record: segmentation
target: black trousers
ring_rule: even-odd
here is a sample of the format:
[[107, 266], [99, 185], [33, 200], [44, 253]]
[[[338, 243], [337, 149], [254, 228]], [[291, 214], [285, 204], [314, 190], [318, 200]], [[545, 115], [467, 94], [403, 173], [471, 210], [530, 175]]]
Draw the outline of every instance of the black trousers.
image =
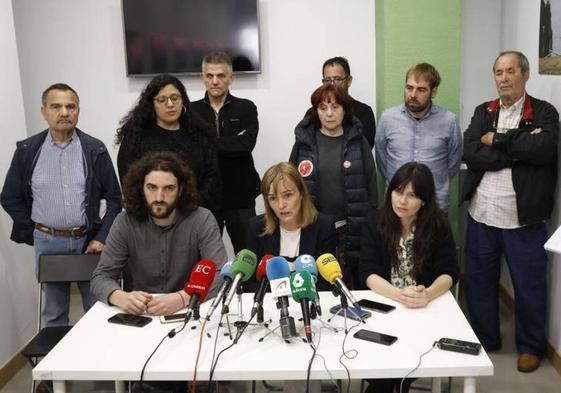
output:
[[238, 209], [224, 209], [219, 212], [216, 217], [220, 230], [221, 235], [225, 227], [231, 240], [235, 254], [237, 254], [240, 250], [245, 248], [246, 242], [247, 224], [248, 220], [256, 215], [255, 206]]

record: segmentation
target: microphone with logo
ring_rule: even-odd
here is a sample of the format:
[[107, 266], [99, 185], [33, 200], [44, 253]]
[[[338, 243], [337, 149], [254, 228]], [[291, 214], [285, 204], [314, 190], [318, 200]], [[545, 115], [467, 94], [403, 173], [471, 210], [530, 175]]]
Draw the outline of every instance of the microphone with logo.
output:
[[219, 276], [223, 279], [223, 283], [220, 288], [217, 295], [213, 300], [205, 318], [206, 320], [210, 320], [210, 318], [216, 309], [223, 300], [231, 284], [233, 279], [232, 266], [233, 261], [229, 261], [223, 265], [220, 271]]
[[264, 320], [263, 313], [263, 303], [266, 292], [269, 285], [269, 281], [266, 275], [266, 267], [268, 262], [273, 256], [269, 254], [265, 254], [262, 258], [257, 268], [255, 276], [259, 283], [259, 286], [254, 296], [254, 303], [253, 307], [251, 311], [251, 319], [257, 314], [257, 322], [261, 324]]
[[[303, 254], [296, 259], [295, 264], [295, 268], [296, 272], [301, 272], [305, 271], [309, 272], [312, 277], [314, 284], [317, 284], [317, 280], [318, 272], [315, 259], [311, 255], [307, 254]], [[312, 306], [310, 311], [311, 319], [316, 319], [316, 312], [321, 318], [322, 312], [320, 302], [319, 294], [316, 289], [316, 296], [312, 302]]]
[[316, 261], [319, 272], [324, 279], [333, 285], [335, 285], [339, 292], [343, 295], [341, 298], [342, 307], [346, 308], [346, 301], [344, 298], [348, 299], [356, 309], [361, 310], [360, 306], [343, 281], [341, 268], [336, 258], [331, 254], [327, 253], [320, 256]]
[[257, 260], [256, 255], [251, 251], [243, 248], [236, 256], [232, 264], [233, 281], [227, 294], [222, 309], [221, 314], [223, 315], [229, 313], [229, 306], [241, 282], [245, 282], [252, 276], [255, 271]]
[[188, 322], [193, 314], [194, 310], [199, 304], [203, 302], [207, 295], [215, 275], [216, 271], [216, 267], [215, 263], [207, 259], [203, 259], [195, 264], [191, 272], [189, 280], [185, 285], [184, 290], [190, 297], [188, 307], [185, 318], [185, 324]]
[[290, 281], [290, 268], [286, 259], [282, 257], [278, 256], [270, 259], [267, 264], [266, 269], [271, 288], [272, 297], [277, 300], [277, 308], [281, 310], [279, 323], [283, 339], [287, 341], [291, 338], [297, 336], [294, 319], [289, 316], [288, 305], [289, 307], [289, 296], [291, 296]]
[[292, 272], [290, 280], [290, 285], [293, 299], [300, 303], [301, 306], [304, 324], [304, 332], [308, 343], [312, 343], [312, 334], [310, 312], [310, 302], [316, 300], [316, 291], [314, 282], [311, 274], [307, 271], [301, 271], [299, 272]]

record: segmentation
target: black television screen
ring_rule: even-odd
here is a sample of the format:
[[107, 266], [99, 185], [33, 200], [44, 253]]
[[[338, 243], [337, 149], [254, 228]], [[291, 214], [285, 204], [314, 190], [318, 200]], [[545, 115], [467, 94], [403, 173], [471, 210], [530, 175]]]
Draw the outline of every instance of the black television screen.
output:
[[150, 75], [164, 73], [189, 74], [200, 74], [203, 56], [213, 51], [225, 51], [232, 60], [234, 72], [241, 73], [260, 73], [259, 28], [257, 4], [258, 0], [123, 0], [122, 3], [128, 76]]

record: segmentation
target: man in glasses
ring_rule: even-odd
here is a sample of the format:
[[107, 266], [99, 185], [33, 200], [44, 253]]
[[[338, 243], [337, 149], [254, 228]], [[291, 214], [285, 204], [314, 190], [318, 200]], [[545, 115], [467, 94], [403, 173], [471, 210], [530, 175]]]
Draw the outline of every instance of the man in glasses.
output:
[[[18, 143], [1, 195], [1, 204], [13, 220], [11, 239], [16, 242], [34, 245], [37, 263], [41, 254], [65, 254], [100, 253], [114, 219], [121, 210], [121, 195], [118, 181], [107, 149], [101, 141], [76, 128], [80, 111], [78, 94], [69, 85], [58, 83], [47, 88], [42, 95], [42, 114], [48, 125], [48, 129]], [[69, 308], [69, 283], [43, 283], [44, 305], [42, 312], [42, 323], [47, 326], [67, 325]], [[89, 289], [89, 282], [79, 282], [84, 309], [88, 309], [96, 302]], [[104, 217], [100, 217], [100, 202], [103, 198], [107, 202]]]
[[[323, 77], [321, 82], [324, 84], [332, 84], [344, 87], [347, 92], [352, 83], [353, 78], [350, 72], [350, 67], [346, 58], [342, 57], [334, 57], [325, 61], [322, 68]], [[373, 149], [376, 131], [376, 126], [374, 114], [372, 108], [368, 105], [352, 98], [352, 105], [353, 115], [359, 119], [362, 125], [362, 132], [370, 147]], [[306, 112], [306, 116], [310, 114], [311, 108]]]
[[214, 52], [205, 56], [202, 65], [202, 79], [206, 88], [205, 98], [191, 103], [191, 108], [215, 129], [217, 136], [216, 143], [219, 159], [219, 165], [223, 187], [221, 211], [215, 213], [221, 232], [226, 225], [235, 253], [245, 248], [246, 221], [255, 216], [255, 199], [259, 194], [260, 180], [253, 161], [252, 152], [255, 146], [259, 127], [256, 107], [252, 101], [236, 97], [230, 94], [229, 89], [234, 79], [231, 59], [225, 52]]

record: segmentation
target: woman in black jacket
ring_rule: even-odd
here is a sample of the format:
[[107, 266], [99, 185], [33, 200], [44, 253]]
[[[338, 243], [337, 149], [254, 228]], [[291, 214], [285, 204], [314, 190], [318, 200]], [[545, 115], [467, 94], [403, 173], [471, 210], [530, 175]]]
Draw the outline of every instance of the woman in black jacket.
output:
[[[302, 178], [294, 166], [287, 162], [281, 162], [268, 169], [262, 179], [261, 187], [266, 213], [253, 218], [249, 221], [247, 239], [247, 248], [252, 251], [260, 258], [266, 254], [282, 256], [293, 262], [299, 255], [308, 254], [315, 258], [325, 253], [335, 253], [336, 243], [337, 238], [333, 218], [324, 214], [318, 213], [311, 200], [307, 189]], [[325, 290], [331, 287], [322, 278], [318, 276], [318, 290]], [[250, 283], [245, 286], [247, 291], [254, 289], [255, 283]]]
[[210, 129], [190, 108], [190, 102], [184, 86], [180, 80], [173, 76], [165, 74], [154, 77], [148, 84], [142, 93], [135, 107], [121, 120], [121, 127], [117, 130], [116, 143], [120, 145], [117, 161], [119, 176], [122, 181], [130, 165], [148, 152], [168, 150], [178, 153], [185, 161], [196, 176], [199, 204], [214, 212], [218, 211], [222, 194], [217, 152], [214, 143], [214, 138]]
[[[437, 207], [434, 180], [429, 168], [423, 164], [411, 162], [402, 166], [395, 174], [388, 187], [383, 209], [369, 213], [364, 224], [361, 235], [361, 248], [360, 271], [362, 281], [373, 291], [398, 302], [409, 308], [421, 308], [450, 289], [457, 279], [459, 270], [453, 237], [447, 220], [443, 212]], [[369, 380], [370, 385], [367, 392], [392, 392], [395, 386], [399, 392], [400, 379]], [[407, 380], [403, 392], [407, 392], [411, 381]]]
[[311, 115], [304, 118], [295, 128], [295, 142], [289, 159], [297, 168], [303, 178], [318, 211], [334, 217], [339, 238], [337, 256], [344, 269], [343, 277], [350, 289], [358, 289], [362, 286], [359, 280], [358, 268], [361, 226], [368, 211], [376, 206], [376, 168], [371, 150], [362, 133], [362, 124], [352, 113], [352, 100], [344, 88], [329, 84], [322, 86], [315, 90], [311, 97], [312, 108]]

